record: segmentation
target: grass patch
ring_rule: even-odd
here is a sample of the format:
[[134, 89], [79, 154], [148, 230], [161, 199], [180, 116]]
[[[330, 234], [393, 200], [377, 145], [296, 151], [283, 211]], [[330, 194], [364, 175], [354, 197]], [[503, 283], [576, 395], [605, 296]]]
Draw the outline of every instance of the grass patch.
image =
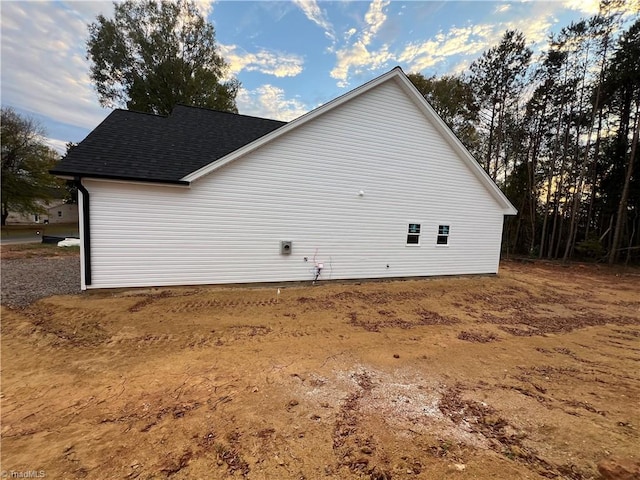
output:
[[[46, 224], [24, 225], [9, 225], [1, 227], [1, 238], [4, 239], [23, 238], [29, 236], [36, 238], [46, 235], [59, 236], [78, 236], [79, 232], [79, 227], [77, 223], [65, 223], [61, 224]], [[40, 232], [39, 236], [37, 232]]]

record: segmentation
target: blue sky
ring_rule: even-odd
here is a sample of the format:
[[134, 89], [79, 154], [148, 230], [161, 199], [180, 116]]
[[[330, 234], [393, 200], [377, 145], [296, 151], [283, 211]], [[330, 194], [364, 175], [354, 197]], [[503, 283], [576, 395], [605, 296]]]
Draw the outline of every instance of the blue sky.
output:
[[[215, 26], [220, 51], [229, 64], [230, 73], [243, 84], [236, 100], [240, 113], [288, 121], [399, 65], [407, 72], [420, 72], [428, 76], [465, 72], [470, 63], [498, 41], [507, 28], [522, 30], [534, 50], [538, 52], [545, 47], [547, 36], [573, 21], [597, 12], [597, 0], [511, 1], [414, 1], [410, 2], [379, 0], [352, 2], [296, 1], [218, 1], [198, 0], [199, 7]], [[87, 26], [100, 13], [110, 16], [114, 10], [111, 2], [91, 1], [27, 2], [2, 1], [0, 5], [1, 23], [1, 88], [2, 104], [39, 120], [46, 130], [48, 143], [63, 153], [66, 141], [79, 142], [111, 112], [101, 107], [88, 76], [89, 64], [85, 57]], [[638, 13], [638, 0], [628, 0], [627, 9]]]

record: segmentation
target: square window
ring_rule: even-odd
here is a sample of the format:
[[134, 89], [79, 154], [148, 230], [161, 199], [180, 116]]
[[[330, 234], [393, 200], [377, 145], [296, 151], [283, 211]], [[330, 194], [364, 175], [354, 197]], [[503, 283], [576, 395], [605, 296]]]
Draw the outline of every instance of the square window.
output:
[[421, 224], [412, 223], [414, 224], [409, 224], [408, 228], [407, 239], [407, 245], [419, 245], [420, 243], [419, 238], [420, 240], [420, 236]]
[[439, 245], [448, 245], [449, 232], [450, 230], [449, 225], [439, 225], [438, 230], [437, 240], [436, 244]]
[[58, 217], [62, 217], [62, 211], [58, 211], [57, 213]]

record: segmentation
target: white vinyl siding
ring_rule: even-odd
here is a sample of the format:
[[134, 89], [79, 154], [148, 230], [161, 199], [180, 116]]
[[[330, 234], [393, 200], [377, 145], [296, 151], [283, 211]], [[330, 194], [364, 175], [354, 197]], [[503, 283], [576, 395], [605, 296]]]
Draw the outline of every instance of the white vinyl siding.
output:
[[[497, 273], [504, 211], [481, 182], [395, 81], [389, 81], [293, 130], [183, 188], [115, 182], [83, 180], [91, 196], [92, 288], [135, 286], [292, 281], [313, 279], [313, 259], [325, 265], [318, 280], [463, 274]], [[455, 241], [446, 249], [438, 249], [432, 236], [427, 242], [425, 235], [436, 233], [443, 217], [455, 227]], [[408, 223], [421, 223], [420, 248], [407, 248]], [[280, 255], [280, 241], [292, 241], [292, 255]]]

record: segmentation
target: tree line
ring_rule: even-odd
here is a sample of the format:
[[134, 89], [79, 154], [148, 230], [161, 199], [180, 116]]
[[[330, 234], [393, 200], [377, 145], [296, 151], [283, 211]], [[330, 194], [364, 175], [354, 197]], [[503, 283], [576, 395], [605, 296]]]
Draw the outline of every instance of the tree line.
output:
[[546, 50], [535, 59], [522, 32], [507, 30], [497, 45], [485, 51], [464, 74], [428, 78], [418, 73], [409, 75], [414, 84], [518, 209], [518, 216], [506, 219], [503, 248], [508, 253], [555, 259], [588, 258], [611, 263], [640, 261], [640, 153], [637, 148], [640, 123], [640, 19], [636, 18], [623, 30], [622, 2], [608, 1], [602, 3], [598, 14], [571, 23], [549, 38]]
[[64, 195], [63, 182], [48, 173], [49, 169], [53, 168], [59, 158], [57, 152], [45, 144], [44, 137], [45, 131], [39, 123], [32, 118], [21, 115], [10, 107], [2, 107], [0, 118], [1, 172], [1, 191], [0, 210], [1, 226], [5, 225], [10, 212], [16, 212], [27, 215], [46, 212], [42, 203]]

